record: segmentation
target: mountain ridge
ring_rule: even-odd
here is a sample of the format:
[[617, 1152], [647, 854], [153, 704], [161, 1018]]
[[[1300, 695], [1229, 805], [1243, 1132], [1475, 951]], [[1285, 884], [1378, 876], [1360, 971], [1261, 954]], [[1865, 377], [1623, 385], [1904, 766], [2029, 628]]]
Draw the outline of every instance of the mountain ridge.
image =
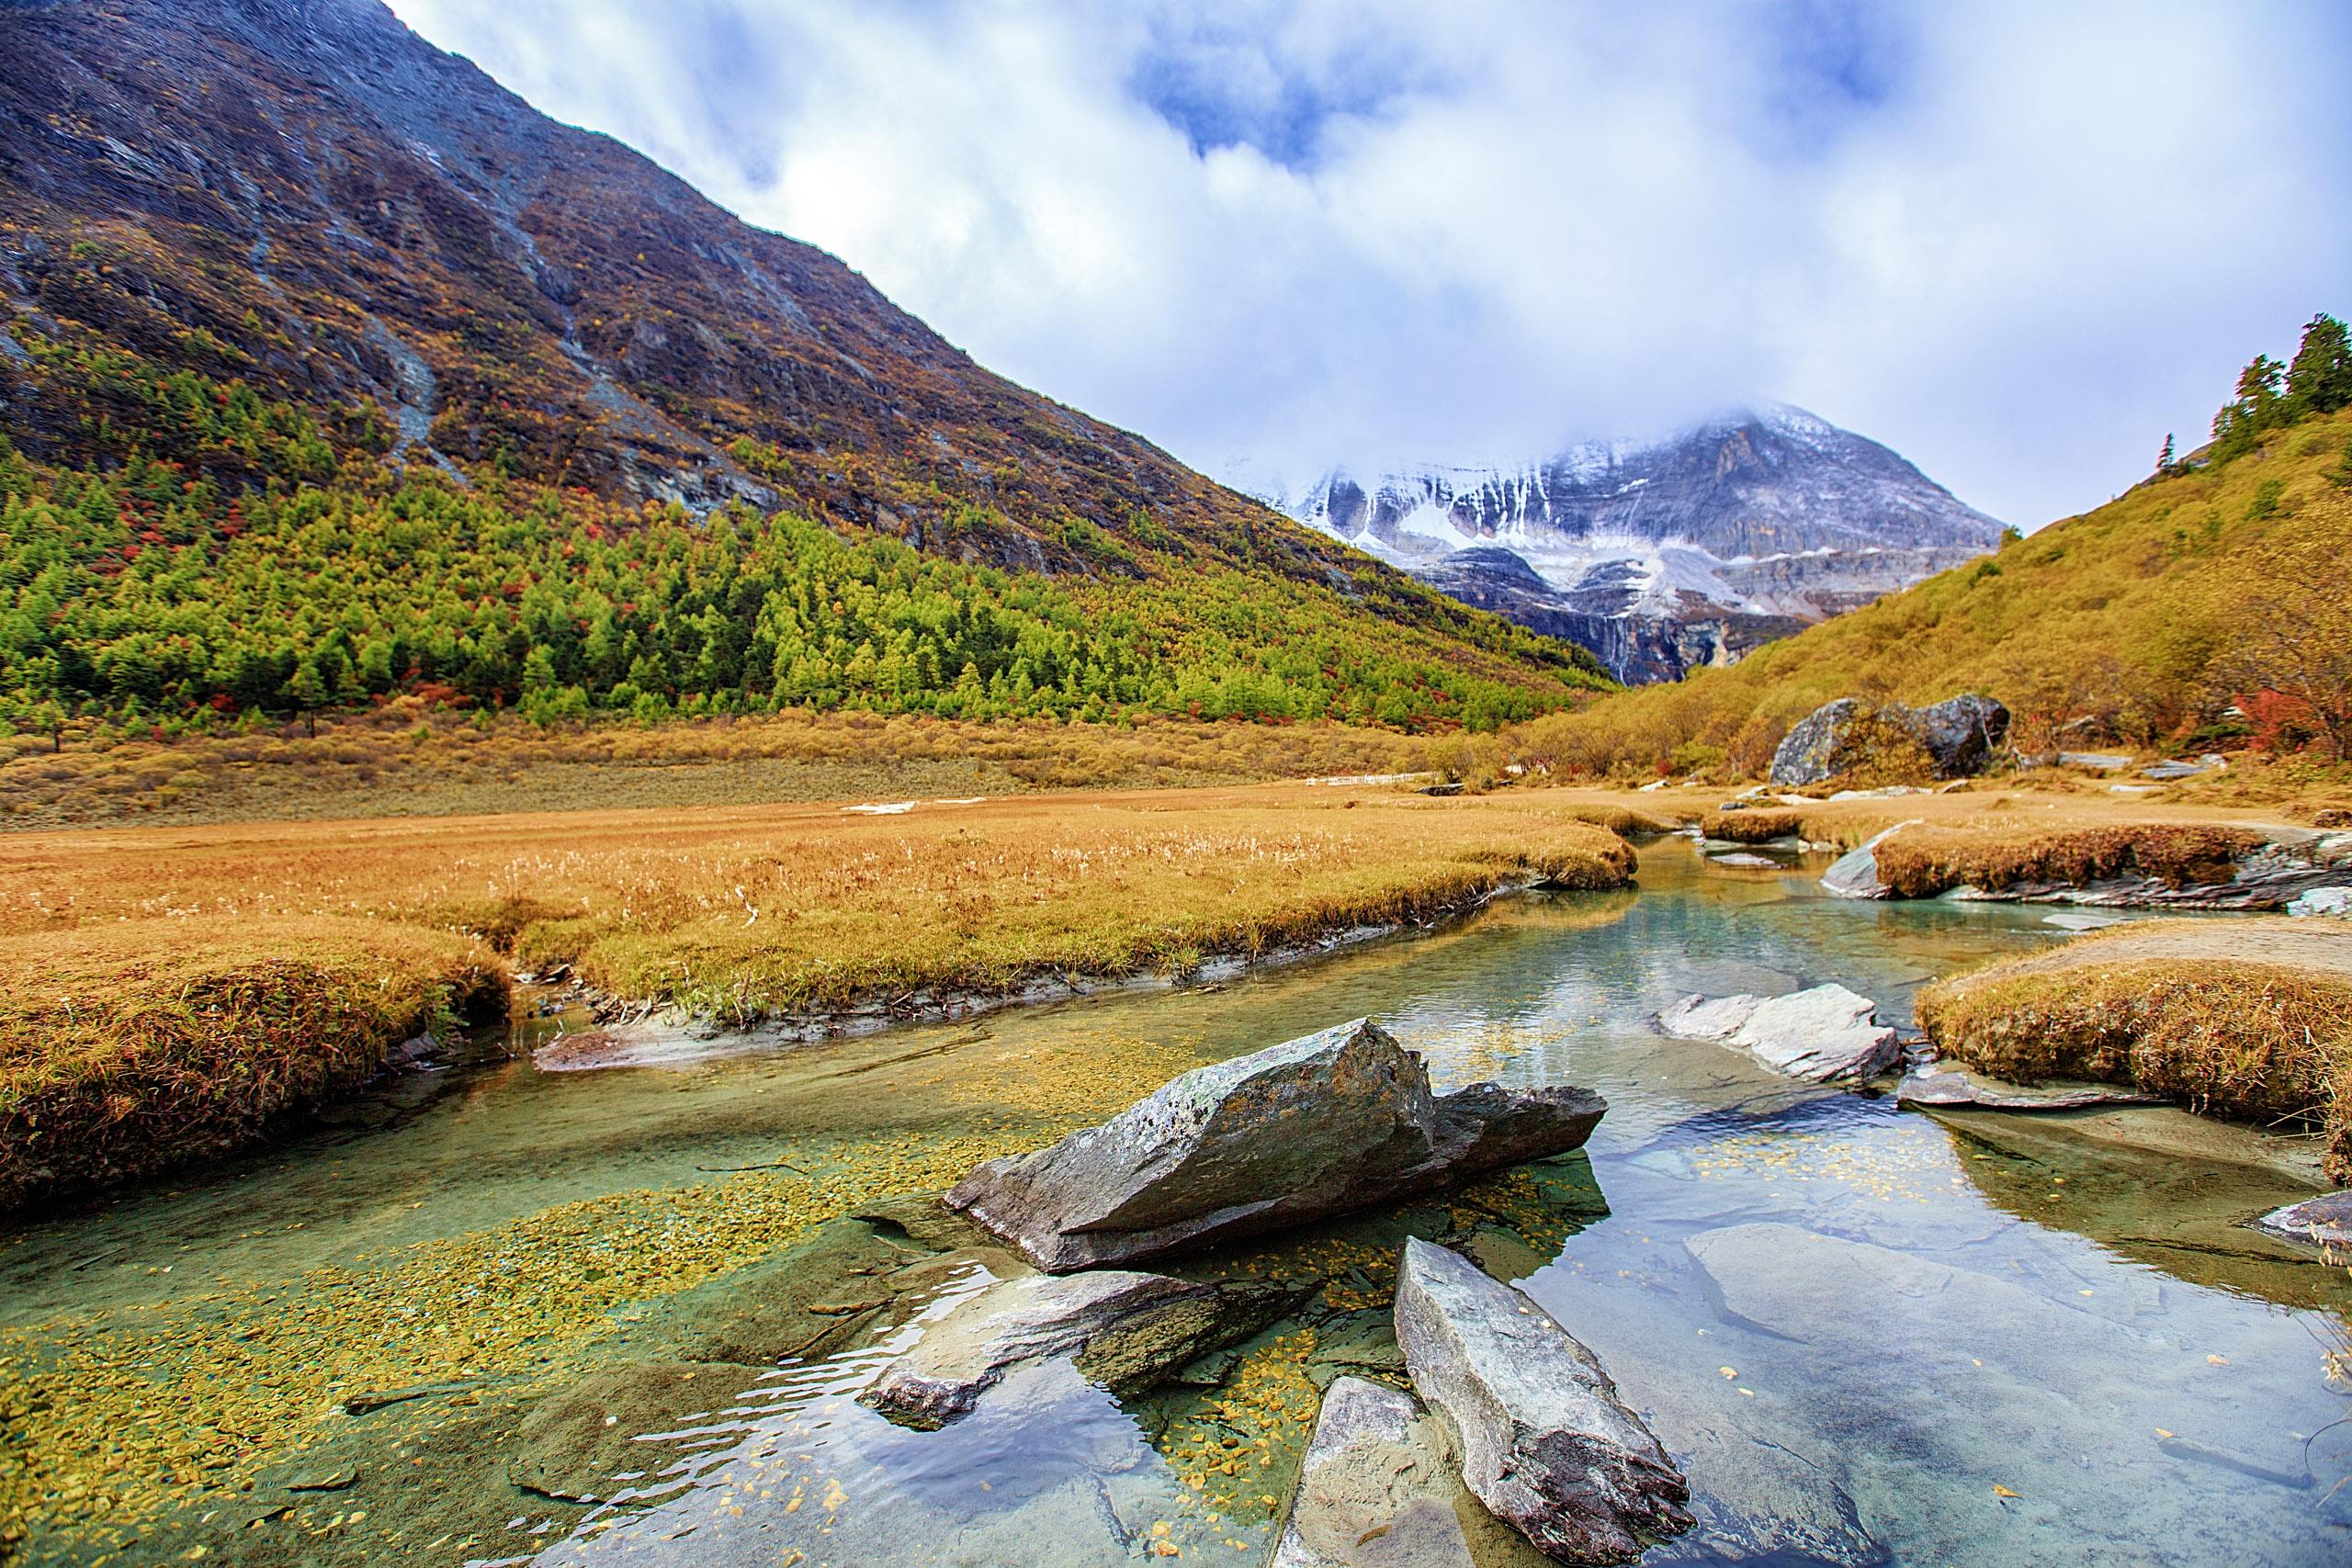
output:
[[[22, 690], [73, 708], [297, 705], [296, 685], [371, 694], [448, 683], [395, 626], [341, 626], [354, 605], [266, 603], [183, 648], [132, 615], [98, 615], [99, 589], [165, 595], [141, 612], [158, 624], [209, 609], [170, 595], [223, 591], [214, 570], [233, 557], [250, 581], [300, 563], [248, 561], [262, 547], [295, 552], [308, 523], [273, 498], [327, 489], [362, 513], [345, 536], [400, 573], [423, 570], [412, 523], [428, 513], [464, 537], [432, 570], [509, 574], [488, 601], [466, 580], [461, 694], [503, 705], [527, 682], [513, 625], [529, 588], [568, 603], [569, 635], [543, 604], [530, 636], [555, 635], [553, 690], [578, 687], [588, 708], [662, 701], [939, 703], [968, 662], [983, 694], [956, 711], [1116, 711], [1174, 703], [1225, 664], [1257, 686], [1231, 712], [1272, 718], [1342, 713], [1405, 724], [1487, 723], [1557, 705], [1600, 678], [1589, 658], [1464, 606], [1212, 482], [1149, 444], [989, 373], [828, 254], [742, 222], [613, 139], [555, 123], [469, 63], [432, 48], [374, 0], [62, 0], [0, 13], [0, 431], [31, 466], [6, 485], [75, 576], [62, 596], [46, 588], [13, 652]], [[683, 600], [649, 555], [708, 556], [682, 528], [740, 508], [805, 518], [850, 540], [867, 581], [922, 584], [872, 622], [803, 570], [815, 541], [729, 523], [767, 554], [769, 592], [801, 582], [775, 675], [721, 659], [722, 690], [684, 616], [735, 616], [729, 646], [752, 640], [761, 606], [720, 570]], [[1016, 581], [964, 580], [965, 596], [1047, 595], [1057, 637], [1094, 640], [1023, 660], [1007, 637], [971, 638], [969, 604], [948, 629], [916, 601], [951, 585], [869, 553], [876, 541]], [[640, 680], [574, 665], [571, 644], [607, 615], [621, 644], [650, 646]], [[612, 536], [664, 517], [661, 551], [616, 547]], [[139, 642], [140, 675], [113, 682], [111, 648]], [[434, 587], [395, 579], [370, 587], [387, 607]], [[570, 563], [585, 552], [607, 577], [592, 589]]]
[[[1671, 678], [1698, 664], [1726, 662], [1770, 637], [1843, 611], [1994, 547], [2002, 525], [1961, 502], [1892, 450], [1787, 404], [1725, 408], [1661, 438], [1575, 443], [1548, 458], [1510, 468], [1425, 466], [1391, 471], [1367, 482], [1335, 468], [1288, 509], [1303, 522], [1383, 557], [1465, 600], [1594, 649], [1622, 680]], [[1542, 581], [1541, 592], [1513, 577], [1496, 554], [1507, 551]]]

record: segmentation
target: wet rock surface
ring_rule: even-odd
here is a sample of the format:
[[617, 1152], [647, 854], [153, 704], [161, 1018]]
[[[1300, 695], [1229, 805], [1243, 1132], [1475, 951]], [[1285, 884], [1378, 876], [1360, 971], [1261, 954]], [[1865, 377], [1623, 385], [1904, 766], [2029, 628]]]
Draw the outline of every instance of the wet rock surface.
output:
[[1711, 1041], [1745, 1053], [1761, 1064], [1791, 1077], [1815, 1082], [1866, 1080], [1894, 1066], [1899, 1055], [1897, 1032], [1874, 1022], [1872, 1000], [1831, 983], [1774, 998], [1743, 995], [1714, 998], [1694, 996], [1684, 998], [1658, 1014], [1658, 1027], [1675, 1038]]
[[1913, 819], [1882, 831], [1856, 849], [1841, 856], [1825, 873], [1819, 882], [1826, 890], [1838, 897], [1875, 899], [1892, 897], [1892, 892], [1880, 878], [1876, 857], [1878, 847], [1895, 833], [1918, 823]]
[[2334, 1249], [2352, 1248], [2352, 1190], [2327, 1193], [2265, 1213], [2252, 1223], [2256, 1229], [2291, 1239]]
[[2165, 1097], [2114, 1089], [2090, 1088], [2041, 1091], [2005, 1089], [1959, 1071], [1934, 1069], [1907, 1074], [1896, 1086], [1897, 1102], [1927, 1109], [1981, 1109], [2017, 1112], [2055, 1112], [2107, 1106], [2154, 1105], [2169, 1103]]
[[1290, 1302], [1287, 1292], [1256, 1281], [1197, 1283], [1137, 1271], [1095, 1270], [1065, 1277], [1033, 1275], [991, 1282], [925, 1329], [916, 1346], [891, 1362], [859, 1397], [861, 1403], [906, 1427], [933, 1430], [967, 1414], [983, 1394], [1018, 1365], [1068, 1356], [1084, 1377], [1119, 1394], [1152, 1386], [1205, 1353], [1250, 1337]]
[[948, 1204], [1013, 1244], [1035, 1266], [1053, 1273], [1150, 1258], [1204, 1242], [1261, 1232], [1440, 1189], [1487, 1171], [1579, 1148], [1607, 1108], [1598, 1094], [1567, 1087], [1517, 1091], [1482, 1083], [1442, 1096], [1432, 1093], [1424, 1063], [1374, 1023], [1361, 1020], [1181, 1076], [1103, 1125], [1077, 1133], [1043, 1150], [976, 1167], [947, 1196]]
[[1623, 1401], [1596, 1358], [1523, 1293], [1495, 1280], [1459, 1254], [1416, 1238], [1406, 1243], [1396, 1294], [1396, 1331], [1416, 1391], [1433, 1407], [1443, 1411], [1460, 1437], [1464, 1483], [1490, 1510], [1557, 1561], [1578, 1564], [1634, 1562], [1647, 1545], [1690, 1529], [1689, 1487], [1644, 1423]]
[[1467, 1496], [1460, 1478], [1460, 1456], [1453, 1432], [1408, 1391], [1345, 1375], [1331, 1382], [1320, 1407], [1272, 1568], [1540, 1568], [1549, 1560]]
[[526, 1413], [511, 1450], [505, 1473], [516, 1487], [543, 1498], [576, 1503], [603, 1501], [630, 1488], [645, 1488], [683, 1461], [677, 1438], [664, 1437], [727, 1407], [761, 1380], [769, 1369], [731, 1363], [655, 1362], [599, 1369], [570, 1388], [540, 1401]]

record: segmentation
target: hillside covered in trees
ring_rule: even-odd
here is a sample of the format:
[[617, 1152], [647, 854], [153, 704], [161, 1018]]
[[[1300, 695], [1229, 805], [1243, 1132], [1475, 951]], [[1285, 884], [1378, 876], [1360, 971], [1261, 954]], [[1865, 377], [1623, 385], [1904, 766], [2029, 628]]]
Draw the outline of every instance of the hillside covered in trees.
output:
[[2211, 444], [2182, 457], [2167, 438], [2156, 474], [2108, 504], [2026, 536], [2007, 535], [1999, 551], [1681, 682], [1617, 694], [1532, 725], [1518, 738], [1522, 750], [1568, 773], [1762, 773], [1787, 727], [1819, 705], [1845, 695], [1924, 705], [1969, 690], [1991, 694], [2011, 707], [2019, 749], [2204, 747], [2245, 739], [2276, 750], [2352, 759], [2352, 353], [2338, 318], [2323, 314], [2311, 321], [2290, 364], [2257, 355], [2216, 418]]
[[0, 10], [0, 94], [47, 112], [0, 118], [0, 723], [48, 730], [73, 717], [174, 734], [405, 694], [549, 718], [854, 708], [958, 716], [1177, 715], [1484, 728], [1547, 712], [1605, 682], [1588, 655], [1462, 606], [1210, 482], [1145, 444], [985, 372], [823, 252], [743, 225], [626, 147], [555, 123], [409, 31], [375, 0], [66, 4]]

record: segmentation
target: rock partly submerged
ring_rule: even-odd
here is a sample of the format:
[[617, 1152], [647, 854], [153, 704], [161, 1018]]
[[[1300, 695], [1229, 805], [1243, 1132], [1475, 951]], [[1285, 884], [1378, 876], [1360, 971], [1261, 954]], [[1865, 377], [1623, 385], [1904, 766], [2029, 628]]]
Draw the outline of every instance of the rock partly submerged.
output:
[[1793, 1077], [1817, 1082], [1867, 1080], [1892, 1066], [1900, 1055], [1896, 1031], [1874, 1022], [1874, 1002], [1840, 986], [1831, 983], [1772, 998], [1742, 994], [1715, 999], [1691, 995], [1658, 1014], [1658, 1027], [1676, 1038], [1711, 1041], [1742, 1052], [1765, 1066]]
[[885, 1367], [858, 1400], [902, 1426], [933, 1430], [968, 1413], [982, 1394], [1020, 1365], [1067, 1356], [1088, 1381], [1119, 1393], [1138, 1393], [1209, 1351], [1247, 1337], [1269, 1322], [1289, 1301], [1286, 1292], [1255, 1281], [1192, 1282], [1139, 1271], [1099, 1270], [1064, 1277], [1032, 1275], [991, 1282], [925, 1328], [916, 1345]]
[[1272, 1568], [1541, 1568], [1552, 1561], [1470, 1497], [1462, 1483], [1460, 1450], [1450, 1426], [1408, 1392], [1351, 1375], [1336, 1378], [1325, 1393]]
[[2155, 1105], [2168, 1103], [2167, 1098], [2131, 1090], [2100, 1088], [2030, 1091], [2003, 1089], [1959, 1071], [1925, 1069], [1905, 1076], [1896, 1086], [1897, 1103], [1927, 1109], [1976, 1109], [2019, 1112], [2055, 1112], [2110, 1106]]
[[1522, 1292], [1496, 1280], [1453, 1251], [1414, 1238], [1406, 1243], [1396, 1294], [1396, 1331], [1412, 1382], [1422, 1399], [1447, 1414], [1458, 1435], [1464, 1483], [1487, 1508], [1558, 1562], [1589, 1564], [1632, 1562], [1649, 1545], [1690, 1529], [1689, 1486], [1639, 1416], [1625, 1405], [1598, 1359]]
[[1056, 1273], [1150, 1258], [1185, 1247], [1265, 1231], [1443, 1188], [1491, 1170], [1581, 1147], [1607, 1108], [1597, 1093], [1566, 1087], [1516, 1091], [1484, 1082], [1442, 1096], [1432, 1092], [1422, 1059], [1365, 1019], [1182, 1075], [1102, 1125], [1073, 1134], [1046, 1149], [978, 1166], [948, 1192], [946, 1202], [1014, 1245], [1035, 1267]]
[[2257, 1230], [2331, 1249], [2352, 1248], [2352, 1190], [2324, 1193], [2265, 1213], [2250, 1223]]

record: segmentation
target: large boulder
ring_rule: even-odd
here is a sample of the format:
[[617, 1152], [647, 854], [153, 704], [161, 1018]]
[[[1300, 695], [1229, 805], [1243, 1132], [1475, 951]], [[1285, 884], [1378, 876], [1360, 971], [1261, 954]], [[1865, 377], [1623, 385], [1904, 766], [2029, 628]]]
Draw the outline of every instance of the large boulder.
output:
[[1013, 1244], [1035, 1266], [1053, 1273], [1127, 1262], [1204, 1242], [1270, 1230], [1445, 1187], [1488, 1170], [1569, 1151], [1584, 1144], [1607, 1107], [1599, 1094], [1569, 1087], [1515, 1091], [1483, 1083], [1443, 1096], [1432, 1094], [1422, 1059], [1368, 1021], [1360, 1020], [1182, 1076], [1102, 1125], [1076, 1133], [1040, 1151], [979, 1165], [950, 1191], [945, 1201]]
[[1966, 694], [1910, 712], [1900, 722], [1918, 739], [1935, 762], [1937, 777], [1943, 779], [1969, 777], [1984, 771], [2007, 739], [2010, 719], [2008, 709], [1996, 699], [1978, 694]]
[[1148, 1273], [1101, 1270], [1063, 1278], [1035, 1275], [992, 1282], [926, 1327], [914, 1346], [885, 1367], [858, 1400], [903, 1426], [933, 1430], [968, 1413], [982, 1394], [1020, 1364], [1067, 1356], [1089, 1380], [1121, 1394], [1140, 1392], [1208, 1351], [1249, 1337], [1272, 1318], [1288, 1300], [1282, 1291], [1255, 1281], [1196, 1283]]
[[1491, 1510], [1558, 1561], [1587, 1565], [1634, 1562], [1648, 1545], [1691, 1528], [1688, 1485], [1640, 1417], [1624, 1405], [1599, 1360], [1523, 1293], [1497, 1280], [1455, 1252], [1413, 1237], [1406, 1243], [1396, 1294], [1396, 1329], [1412, 1382], [1422, 1398], [1450, 1416], [1459, 1435], [1464, 1484]]
[[1775, 750], [1769, 776], [1771, 784], [1783, 786], [1803, 786], [1825, 783], [1841, 771], [1841, 755], [1852, 726], [1868, 711], [1860, 701], [1842, 697], [1816, 709], [1792, 725]]
[[2002, 704], [1983, 694], [1966, 694], [1916, 710], [1895, 703], [1873, 708], [1849, 697], [1822, 705], [1792, 727], [1775, 751], [1769, 779], [1778, 786], [1804, 786], [1822, 784], [1875, 762], [1917, 762], [1921, 752], [1937, 779], [1966, 778], [1983, 771], [2007, 739], [2010, 715]]
[[1828, 984], [1770, 999], [1745, 994], [1718, 998], [1689, 996], [1657, 1015], [1662, 1031], [1678, 1038], [1712, 1041], [1743, 1052], [1763, 1065], [1793, 1077], [1817, 1082], [1868, 1079], [1891, 1067], [1899, 1057], [1897, 1031], [1875, 1023], [1873, 1001], [1838, 985]]

